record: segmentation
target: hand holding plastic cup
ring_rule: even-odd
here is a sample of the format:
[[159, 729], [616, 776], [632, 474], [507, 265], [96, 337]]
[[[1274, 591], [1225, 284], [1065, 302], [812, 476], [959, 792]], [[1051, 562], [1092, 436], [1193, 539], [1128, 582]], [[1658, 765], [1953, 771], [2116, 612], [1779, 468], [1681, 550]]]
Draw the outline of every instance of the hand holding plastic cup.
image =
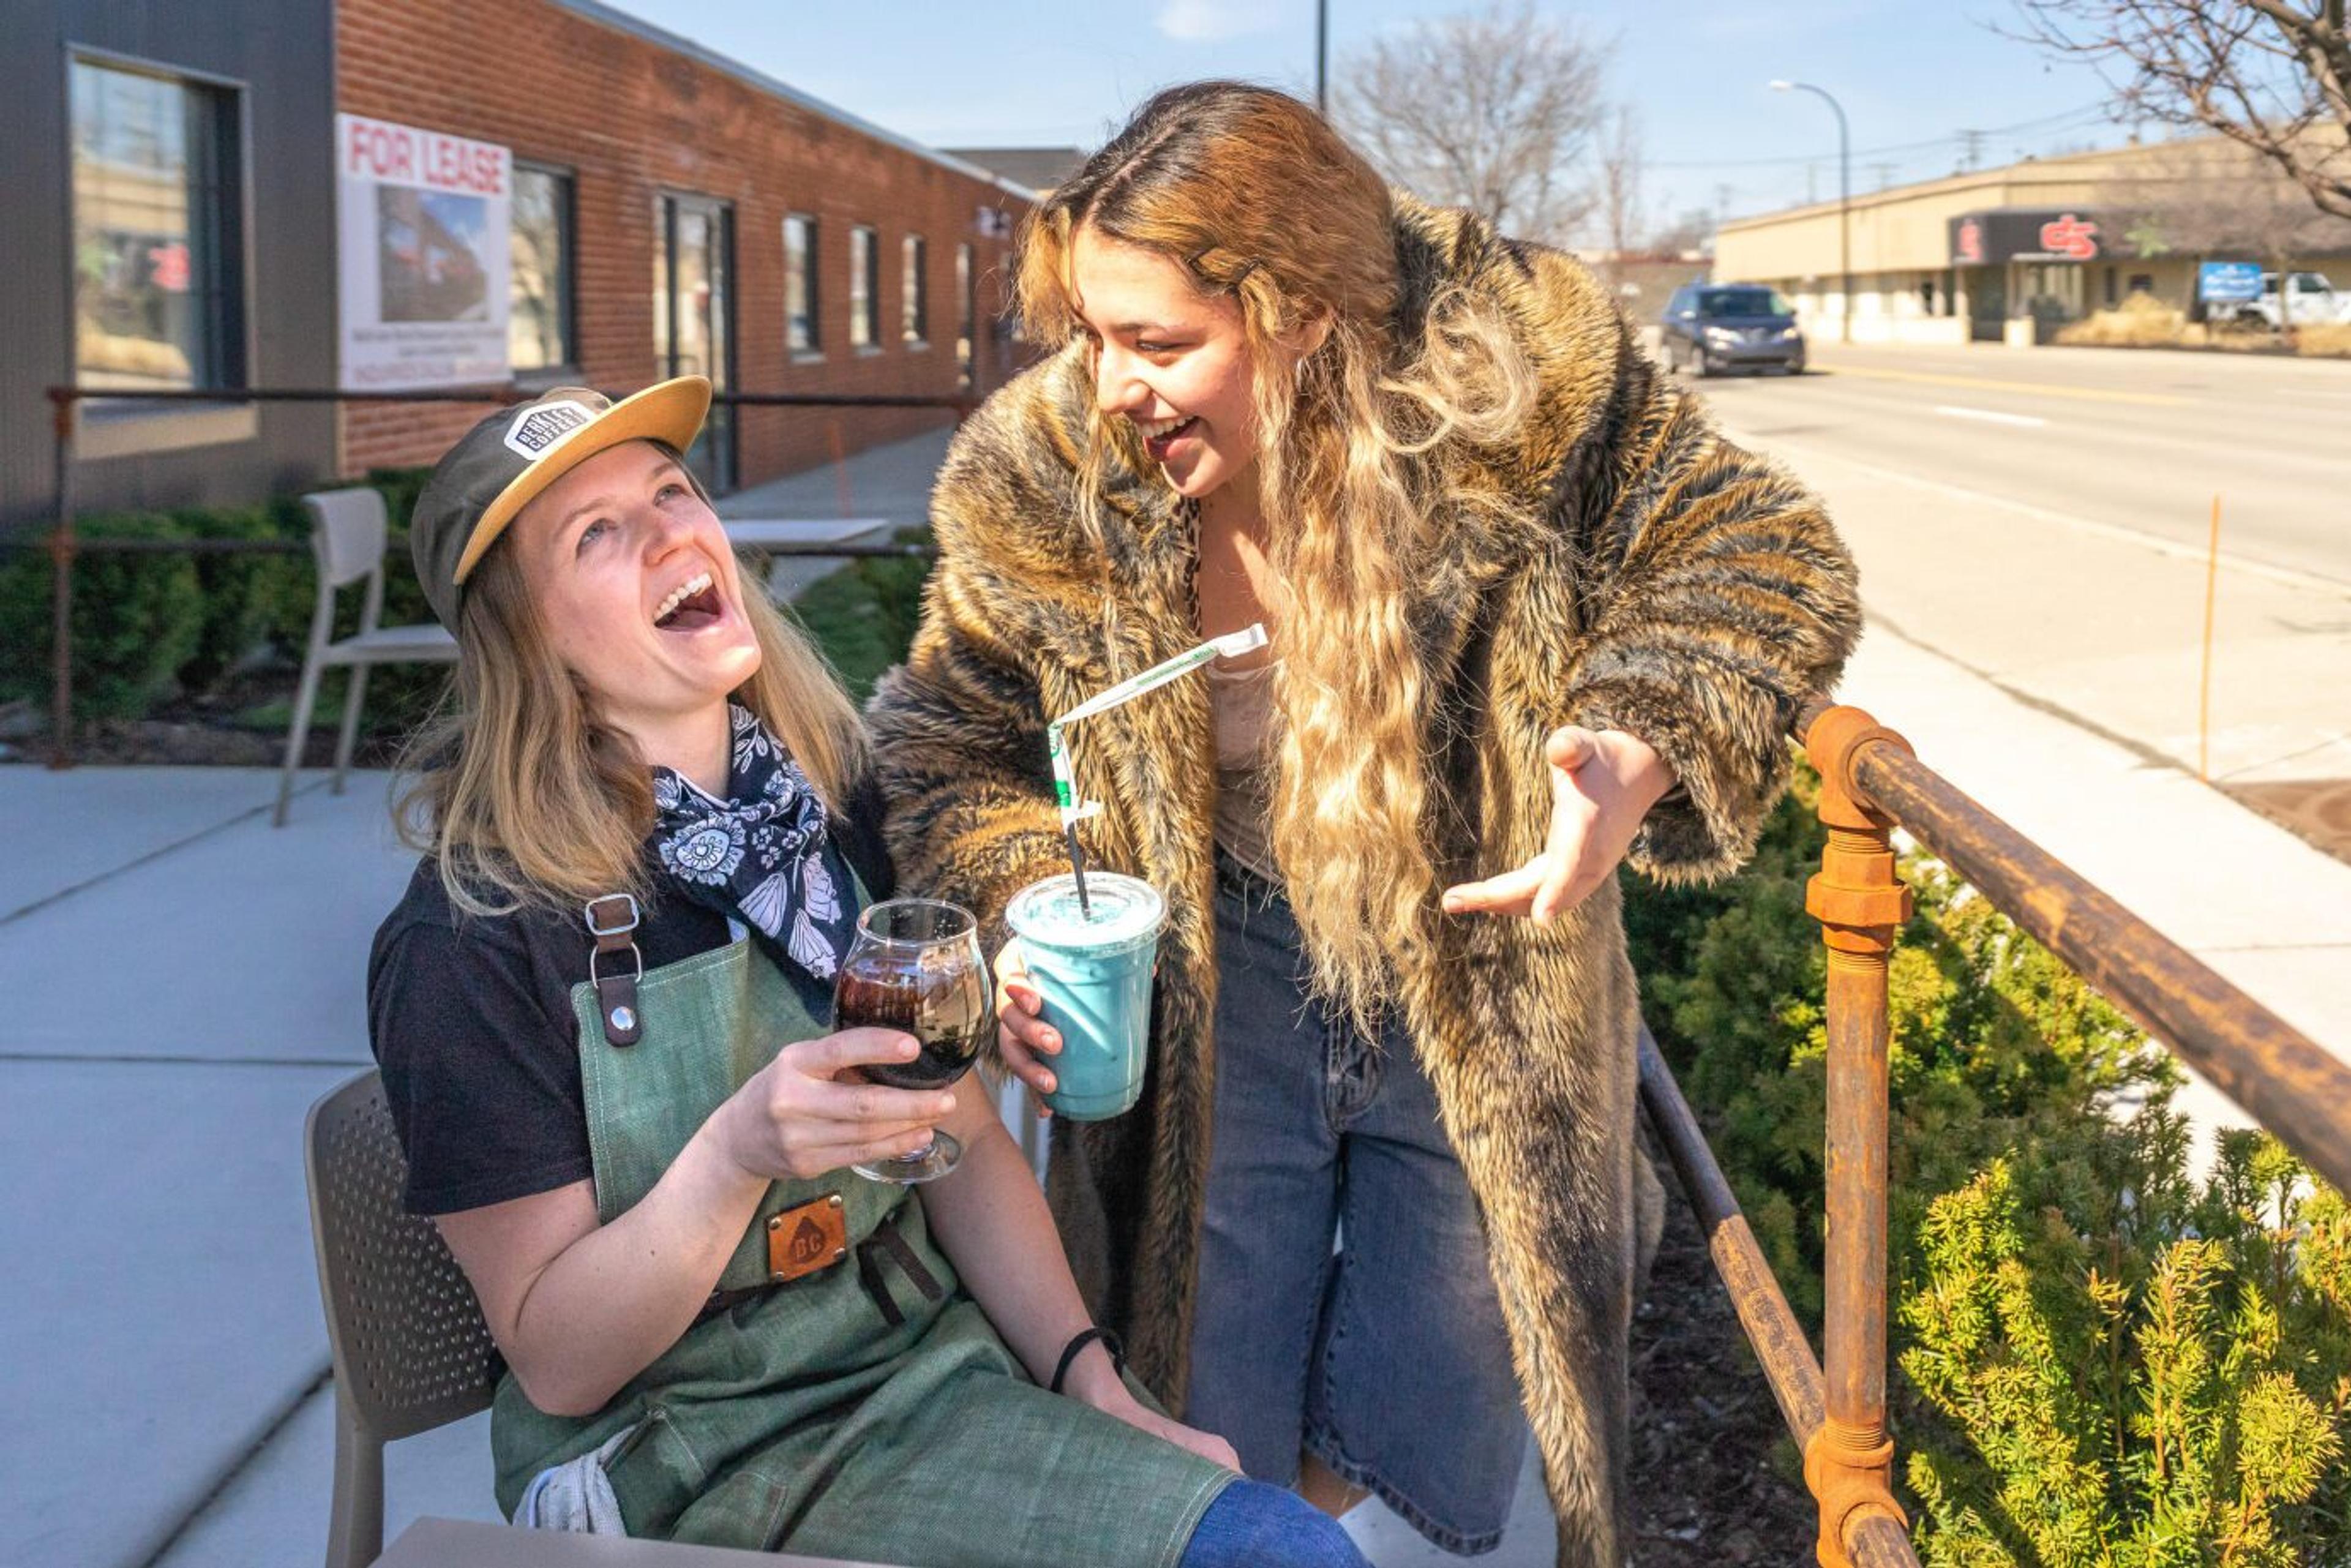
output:
[[1267, 643], [1261, 623], [1202, 643], [1085, 700], [1048, 724], [1046, 747], [1072, 874], [1045, 879], [1021, 891], [1008, 907], [1007, 921], [1019, 939], [1045, 1021], [1063, 1040], [1053, 1067], [1057, 1088], [1041, 1098], [1052, 1111], [1081, 1121], [1122, 1114], [1138, 1101], [1146, 1067], [1152, 977], [1165, 901], [1149, 883], [1115, 873], [1086, 871], [1074, 826], [1101, 807], [1080, 797], [1065, 736], [1068, 726], [1144, 695], [1217, 657], [1238, 656]]
[[1056, 1089], [1042, 1098], [1054, 1113], [1078, 1120], [1099, 1120], [1119, 1115], [1137, 1103], [1146, 1073], [1155, 946], [1165, 919], [1165, 900], [1147, 882], [1096, 870], [1087, 874], [1089, 901], [1081, 907], [1073, 875], [1058, 875], [1029, 885], [1012, 899], [1005, 920], [1019, 939], [1029, 978], [1041, 1001], [1041, 1019], [1061, 1035], [1061, 1050], [1053, 1059]]

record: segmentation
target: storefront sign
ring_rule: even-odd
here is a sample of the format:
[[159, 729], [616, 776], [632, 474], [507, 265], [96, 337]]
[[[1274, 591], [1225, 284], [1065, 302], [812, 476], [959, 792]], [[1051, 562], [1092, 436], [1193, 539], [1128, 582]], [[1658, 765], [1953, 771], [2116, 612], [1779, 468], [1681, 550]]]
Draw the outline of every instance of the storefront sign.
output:
[[2047, 262], [2088, 262], [2105, 257], [2110, 250], [2097, 221], [2078, 210], [2037, 211], [2002, 210], [1960, 216], [1950, 221], [1950, 255], [1953, 267], [1999, 265], [2010, 261]]
[[2197, 284], [2197, 298], [2203, 302], [2237, 303], [2257, 301], [2262, 297], [2262, 269], [2258, 262], [2208, 262], [2199, 264]]
[[508, 379], [510, 161], [507, 148], [346, 113], [337, 116], [340, 320], [340, 384], [347, 390], [390, 390], [501, 382]]

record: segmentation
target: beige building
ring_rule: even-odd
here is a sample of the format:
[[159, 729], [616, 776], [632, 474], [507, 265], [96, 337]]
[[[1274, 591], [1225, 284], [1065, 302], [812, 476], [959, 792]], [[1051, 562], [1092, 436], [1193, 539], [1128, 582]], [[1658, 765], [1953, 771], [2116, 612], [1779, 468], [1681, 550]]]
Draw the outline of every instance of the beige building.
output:
[[2351, 287], [2351, 224], [2316, 213], [2303, 192], [2243, 150], [2215, 136], [2039, 159], [1854, 196], [1849, 204], [1851, 300], [1842, 283], [1839, 204], [1833, 201], [1725, 224], [1717, 237], [1716, 280], [1771, 283], [1790, 298], [1811, 333], [1836, 337], [1848, 308], [1853, 340], [1938, 342], [2045, 340], [2056, 327], [2140, 291], [2195, 314], [2199, 265], [2209, 259], [2255, 263], [2271, 271], [2329, 270], [2337, 287]]

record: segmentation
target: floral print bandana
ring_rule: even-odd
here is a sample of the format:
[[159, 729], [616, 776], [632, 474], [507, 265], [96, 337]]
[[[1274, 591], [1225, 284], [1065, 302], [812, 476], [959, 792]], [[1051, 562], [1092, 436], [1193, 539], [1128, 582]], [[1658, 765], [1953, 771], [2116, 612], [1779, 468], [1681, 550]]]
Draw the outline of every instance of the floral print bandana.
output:
[[796, 966], [819, 981], [831, 983], [851, 940], [856, 913], [849, 873], [828, 832], [823, 804], [802, 770], [754, 714], [730, 703], [731, 761], [727, 800], [718, 801], [671, 769], [655, 768], [653, 785], [657, 815], [653, 841], [672, 884], [685, 896], [746, 923], [773, 959]]

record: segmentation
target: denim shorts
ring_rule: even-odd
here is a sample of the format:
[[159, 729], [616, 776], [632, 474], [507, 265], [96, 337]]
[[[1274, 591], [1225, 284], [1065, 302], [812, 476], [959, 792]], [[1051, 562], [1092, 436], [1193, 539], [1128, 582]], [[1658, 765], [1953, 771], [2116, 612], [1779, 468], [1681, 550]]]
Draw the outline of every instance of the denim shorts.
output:
[[1371, 1490], [1434, 1544], [1465, 1556], [1497, 1548], [1512, 1502], [1527, 1435], [1479, 1209], [1438, 1120], [1436, 1098], [1399, 1024], [1387, 1024], [1372, 1039], [1308, 994], [1298, 931], [1280, 891], [1219, 857], [1214, 1124], [1186, 1420], [1232, 1442], [1249, 1478], [1293, 1485], [1303, 1449], [1350, 1483]]

